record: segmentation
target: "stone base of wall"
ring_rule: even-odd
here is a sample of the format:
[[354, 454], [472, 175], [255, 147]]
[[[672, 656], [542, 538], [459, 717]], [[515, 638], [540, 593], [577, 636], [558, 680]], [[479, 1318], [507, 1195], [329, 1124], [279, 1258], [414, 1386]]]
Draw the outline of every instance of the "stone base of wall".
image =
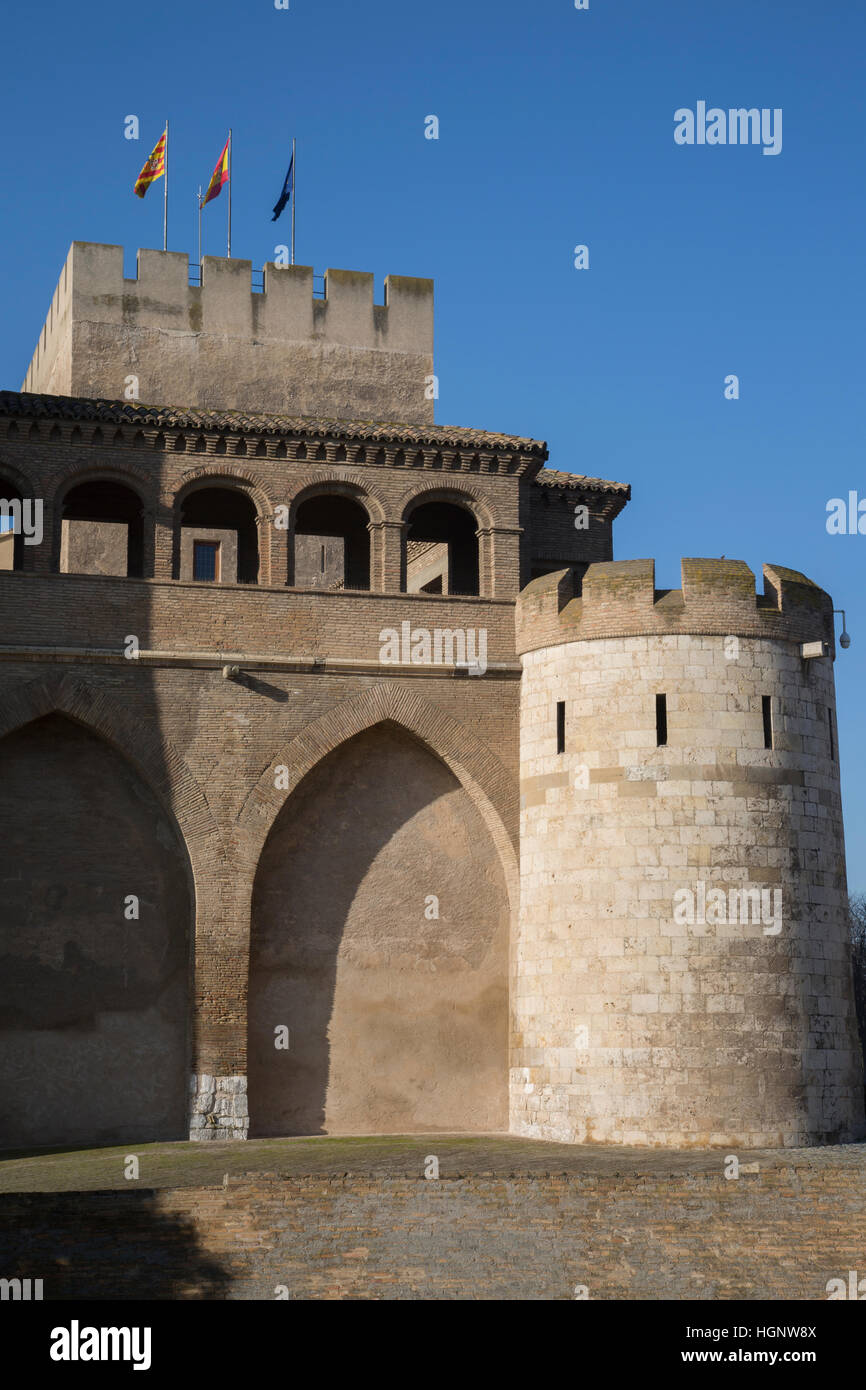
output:
[[245, 1140], [248, 1136], [249, 1121], [246, 1076], [217, 1077], [206, 1074], [193, 1074], [190, 1078], [190, 1141], [238, 1139]]

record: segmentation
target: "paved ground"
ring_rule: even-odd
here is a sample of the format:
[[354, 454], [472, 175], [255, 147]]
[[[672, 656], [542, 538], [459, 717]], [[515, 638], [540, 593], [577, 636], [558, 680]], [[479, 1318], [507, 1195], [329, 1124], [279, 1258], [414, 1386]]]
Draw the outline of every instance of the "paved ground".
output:
[[[129, 1189], [124, 1170], [128, 1155], [135, 1154], [139, 1161], [139, 1185], [157, 1189], [207, 1186], [240, 1180], [241, 1176], [303, 1177], [307, 1176], [421, 1178], [427, 1155], [438, 1157], [440, 1178], [540, 1176], [558, 1174], [606, 1177], [653, 1177], [722, 1173], [727, 1149], [671, 1151], [588, 1145], [574, 1146], [496, 1135], [430, 1135], [416, 1136], [331, 1137], [255, 1140], [244, 1142], [169, 1143], [90, 1149], [37, 1151], [0, 1158], [0, 1192], [51, 1192]], [[758, 1162], [762, 1172], [797, 1168], [804, 1164], [821, 1169], [851, 1168], [866, 1172], [866, 1144], [807, 1149], [739, 1151], [740, 1163]]]

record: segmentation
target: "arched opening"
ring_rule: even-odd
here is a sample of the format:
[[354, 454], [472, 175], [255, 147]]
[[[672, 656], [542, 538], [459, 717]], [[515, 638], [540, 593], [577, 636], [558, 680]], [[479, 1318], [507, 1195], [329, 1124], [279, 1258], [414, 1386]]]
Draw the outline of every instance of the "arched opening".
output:
[[181, 505], [179, 578], [204, 582], [255, 584], [259, 582], [259, 556], [257, 514], [253, 499], [241, 489], [216, 486], [197, 489], [186, 495]]
[[24, 533], [23, 529], [22, 496], [18, 488], [0, 476], [0, 571], [21, 570], [23, 562]]
[[370, 541], [367, 512], [358, 502], [344, 495], [315, 495], [302, 502], [297, 509], [294, 532], [294, 571], [292, 582], [295, 587], [330, 589], [370, 589]]
[[445, 764], [415, 737], [388, 721], [355, 736], [318, 763], [296, 788], [276, 819], [261, 856], [253, 892], [248, 1015], [251, 1134], [268, 1135], [496, 1130], [506, 1127], [508, 906], [505, 879], [498, 853], [479, 809]]
[[405, 546], [405, 591], [463, 595], [479, 595], [478, 521], [468, 507], [449, 501], [432, 501], [415, 506], [409, 517]]
[[132, 765], [104, 739], [65, 717], [53, 713], [9, 734], [0, 743], [0, 1022], [4, 1063], [0, 1075], [0, 1147], [140, 1142], [187, 1137], [188, 1027], [192, 894], [188, 858], [176, 828]]
[[70, 573], [141, 577], [143, 573], [143, 519], [141, 498], [129, 487], [113, 480], [100, 479], [84, 482], [72, 488], [64, 497], [61, 514], [60, 572]]

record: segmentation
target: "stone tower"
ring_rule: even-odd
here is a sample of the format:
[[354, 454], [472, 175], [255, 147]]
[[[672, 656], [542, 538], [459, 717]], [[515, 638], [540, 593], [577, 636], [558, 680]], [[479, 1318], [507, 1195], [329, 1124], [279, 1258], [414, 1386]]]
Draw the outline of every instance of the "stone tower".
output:
[[125, 279], [123, 247], [73, 241], [21, 391], [73, 397], [142, 400], [153, 406], [302, 414], [433, 423], [433, 281], [392, 275], [385, 277], [383, 305], [374, 304], [374, 277], [370, 273], [330, 269], [324, 274], [322, 296], [315, 295], [312, 267], [264, 265], [260, 289], [252, 290], [250, 260], [203, 257], [199, 284], [191, 284], [187, 254], [138, 250], [136, 279]]
[[849, 1140], [863, 1135], [862, 1064], [854, 1014], [835, 714], [832, 599], [799, 572], [765, 565], [765, 593], [756, 597], [753, 573], [741, 562], [689, 559], [682, 562], [682, 590], [657, 591], [652, 560], [592, 564], [577, 598], [569, 570], [535, 579], [517, 599], [517, 645], [523, 661], [521, 700], [521, 905], [513, 969], [514, 1051], [511, 1078], [512, 1130], [561, 1141], [686, 1146], [698, 1145], [789, 1146]]

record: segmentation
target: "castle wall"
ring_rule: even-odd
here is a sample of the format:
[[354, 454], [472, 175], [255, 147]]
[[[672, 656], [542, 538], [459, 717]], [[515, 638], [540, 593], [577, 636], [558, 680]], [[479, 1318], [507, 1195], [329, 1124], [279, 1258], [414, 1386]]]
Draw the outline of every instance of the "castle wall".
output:
[[[0, 741], [59, 713], [103, 738], [165, 814], [160, 842], [188, 856], [195, 901], [191, 1061], [175, 1046], [172, 1085], [187, 1084], [193, 1137], [224, 1138], [312, 1123], [342, 1129], [496, 1128], [504, 1112], [505, 922], [511, 923], [512, 1127], [529, 1136], [657, 1144], [794, 1144], [851, 1137], [862, 1129], [861, 1064], [854, 1031], [845, 922], [845, 882], [831, 661], [801, 659], [802, 641], [833, 643], [832, 600], [798, 572], [767, 565], [763, 595], [740, 562], [684, 560], [682, 590], [656, 592], [652, 561], [608, 562], [611, 523], [628, 494], [620, 485], [559, 475], [536, 482], [546, 451], [538, 442], [468, 430], [218, 415], [9, 394], [1, 398], [0, 483], [43, 504], [44, 536], [0, 582]], [[59, 574], [65, 492], [83, 480], [121, 482], [141, 499], [142, 578]], [[292, 585], [294, 519], [308, 496], [353, 499], [368, 516], [370, 591], [330, 592]], [[207, 487], [235, 488], [257, 545], [258, 584], [200, 584], [181, 579], [185, 499]], [[411, 509], [429, 500], [457, 502], [476, 517], [479, 595], [405, 594]], [[716, 888], [757, 890], [782, 920], [682, 921], [674, 913], [683, 892], [702, 904]], [[438, 632], [484, 635], [483, 670], [472, 674], [413, 642]], [[126, 823], [117, 784], [96, 759], [91, 791], [109, 825]], [[79, 788], [58, 780], [51, 811], [72, 825], [81, 811]], [[24, 785], [0, 780], [1, 824], [14, 834]], [[544, 575], [517, 595], [522, 573], [566, 551], [574, 570]], [[55, 927], [63, 919], [36, 898], [18, 901], [17, 918]], [[296, 1055], [272, 1058], [266, 1043], [278, 1023], [296, 1033]], [[64, 883], [77, 855], [59, 834], [50, 870]], [[521, 781], [522, 909], [517, 931], [518, 770]], [[667, 737], [658, 742], [655, 697], [667, 696]], [[28, 990], [41, 968], [32, 951], [18, 971]], [[430, 894], [451, 905], [438, 919], [422, 915]], [[574, 504], [587, 500], [590, 529], [574, 528]], [[287, 1095], [275, 1068], [286, 1060], [297, 1078]], [[558, 703], [565, 711], [565, 752], [556, 751]], [[35, 1114], [32, 1142], [57, 1129]], [[397, 657], [382, 647], [387, 630], [400, 635]], [[403, 939], [417, 900], [420, 933]]]
[[[863, 1250], [866, 1243], [866, 1178], [858, 1150], [828, 1149], [794, 1155], [762, 1154], [756, 1170], [732, 1180], [727, 1156], [690, 1155], [688, 1169], [663, 1154], [610, 1154], [476, 1140], [450, 1143], [437, 1136], [404, 1152], [399, 1142], [280, 1145], [265, 1173], [237, 1170], [252, 1154], [219, 1154], [220, 1171], [191, 1178], [165, 1155], [160, 1166], [162, 1189], [132, 1183], [110, 1176], [116, 1190], [54, 1190], [71, 1182], [67, 1164], [51, 1166], [41, 1191], [29, 1170], [26, 1190], [0, 1193], [0, 1257], [7, 1277], [43, 1279], [45, 1300], [116, 1299], [407, 1300], [587, 1300], [825, 1301], [829, 1296], [864, 1299]], [[424, 1155], [440, 1155], [439, 1180], [424, 1179]], [[92, 1156], [83, 1177], [95, 1189]]]
[[[394, 1052], [378, 1083], [388, 1104], [370, 1110], [372, 1130], [395, 1105], [411, 1127], [430, 1128], [423, 1105], [409, 1119], [398, 1080], [408, 1067], [415, 1084], [436, 1073], [434, 1099], [467, 1087], [461, 1048], [470, 1035], [485, 1067], [467, 1089], [478, 1117], [502, 1111], [506, 1055], [504, 1006], [508, 976], [499, 916], [507, 874], [510, 908], [515, 903], [516, 833], [517, 681], [511, 676], [456, 679], [429, 670], [407, 680], [381, 666], [368, 672], [250, 667], [242, 681], [224, 679], [219, 665], [86, 659], [0, 660], [0, 750], [33, 720], [57, 710], [102, 736], [129, 763], [161, 806], [189, 855], [195, 890], [194, 1000], [188, 1010], [178, 1003], [176, 1020], [192, 1031], [192, 1061], [167, 1062], [171, 1086], [196, 1076], [192, 1105], [194, 1138], [242, 1137], [247, 1127], [248, 996], [253, 887], [268, 835], [306, 776], [328, 755], [369, 728], [397, 726], [425, 752], [402, 760], [402, 787], [392, 788], [383, 774], [363, 818], [347, 803], [329, 820], [327, 787], [317, 813], [321, 830], [304, 882], [286, 882], [277, 929], [294, 923], [297, 901], [319, 901], [319, 923], [304, 915], [298, 928], [316, 933], [333, 883], [342, 882], [342, 924], [349, 932], [344, 949], [334, 915], [327, 917], [335, 948], [328, 967], [339, 972], [346, 952], [360, 983], [349, 983], [348, 1012], [340, 1006], [340, 1049], [360, 991], [370, 989], [387, 1017], [368, 1019], [376, 1061], [381, 1034], [434, 1038], [428, 1053]], [[77, 827], [88, 847], [92, 874], [109, 886], [95, 922], [102, 934], [123, 930], [123, 898], [139, 881], [137, 860], [111, 867], [124, 812], [116, 790], [95, 765], [90, 795], [99, 800], [106, 827], [101, 833], [82, 818], [82, 788], [74, 779], [46, 778], [41, 763], [22, 766], [22, 782], [0, 782], [0, 836], [6, 844], [14, 838], [28, 778], [39, 778], [58, 823]], [[24, 932], [18, 990], [33, 989], [39, 951], [25, 924], [60, 930], [50, 903], [10, 860], [6, 869], [16, 883], [15, 918]], [[377, 861], [369, 841], [402, 799], [409, 805], [393, 828], [402, 851], [391, 899], [372, 900], [384, 890], [386, 861]], [[421, 967], [388, 939], [390, 917], [407, 907], [410, 899]], [[52, 842], [42, 873], [61, 883], [75, 881], [76, 853], [62, 836]], [[333, 1114], [358, 1106], [351, 1066], [329, 1094]], [[128, 1089], [134, 1118], [119, 1137], [131, 1139], [151, 1126], [134, 1076]], [[76, 1097], [79, 1080], [64, 1054], [56, 1058], [56, 1082]], [[302, 1027], [295, 1016], [277, 1019], [296, 1031], [295, 1047], [324, 1050], [323, 1033], [298, 1044]], [[433, 1000], [441, 991], [431, 961], [454, 988], [437, 1019]], [[465, 895], [487, 881], [487, 904], [478, 915]], [[440, 897], [440, 920], [428, 923], [423, 917], [428, 893]], [[326, 970], [315, 1006], [321, 1011], [333, 995]], [[42, 1135], [34, 1129], [30, 1142], [56, 1142], [54, 1118]], [[432, 974], [431, 1013], [425, 1017], [419, 999]], [[353, 932], [374, 932], [358, 961]], [[351, 895], [349, 865], [368, 863]], [[500, 1051], [501, 1076], [491, 1081], [490, 1053]], [[459, 803], [453, 814], [440, 807], [441, 797]], [[100, 1128], [75, 1136], [97, 1142]], [[271, 883], [284, 882], [277, 862]], [[463, 1112], [470, 1129], [481, 1122]], [[168, 1137], [186, 1137], [185, 1125]], [[98, 954], [82, 970], [96, 969]]]
[[[443, 763], [397, 727], [379, 725], [336, 749], [307, 776], [276, 820], [257, 868], [253, 895], [248, 1016], [251, 1135], [496, 1130], [507, 1129], [507, 996], [509, 917], [507, 890], [496, 847], [471, 797]], [[275, 1028], [291, 1023], [290, 1048], [275, 1051]]]
[[[546, 469], [536, 486], [529, 493], [526, 521], [527, 545], [524, 585], [538, 574], [575, 566], [580, 576], [588, 564], [613, 560], [612, 521], [629, 495], [628, 489], [622, 488], [623, 496], [619, 498], [597, 491], [590, 486], [583, 488], [579, 477], [568, 479], [567, 485], [553, 486], [545, 480]], [[579, 514], [577, 508], [584, 508], [586, 514]]]
[[[78, 403], [14, 396], [0, 452], [0, 477], [43, 504], [44, 536], [0, 586], [0, 739], [55, 711], [102, 736], [156, 797], [189, 857], [195, 895], [193, 1002], [177, 1014], [191, 1034], [192, 1058], [172, 1061], [172, 1085], [185, 1087], [194, 1138], [240, 1137], [282, 1121], [296, 1091], [273, 1067], [301, 1076], [307, 1106], [319, 1102], [319, 1124], [360, 1128], [499, 1127], [507, 1121], [507, 935], [516, 900], [518, 678], [513, 623], [518, 564], [520, 494], [539, 465], [544, 446], [470, 431], [338, 431], [315, 423], [159, 415], [121, 406], [81, 408]], [[104, 479], [129, 486], [142, 500], [145, 579], [59, 572], [64, 494], [83, 479]], [[290, 586], [294, 516], [303, 498], [323, 494], [356, 499], [369, 513], [372, 590], [340, 593]], [[459, 499], [477, 516], [481, 593], [477, 598], [400, 593], [406, 516], [417, 499]], [[260, 583], [204, 584], [173, 578], [182, 557], [180, 516], [191, 488], [235, 487], [256, 511]], [[473, 676], [404, 646], [385, 660], [382, 631], [483, 633], [485, 670]], [[369, 764], [365, 806], [347, 800], [339, 771], [366, 736], [383, 752]], [[289, 1056], [261, 1046], [271, 998], [291, 1008]], [[313, 961], [301, 997], [278, 963], [292, 942]], [[77, 789], [55, 786], [56, 814], [73, 825], [81, 810]], [[15, 823], [19, 807], [0, 782], [0, 830]], [[288, 850], [310, 820], [317, 832], [300, 857]], [[62, 840], [51, 870], [61, 877], [70, 870]], [[24, 902], [15, 911], [43, 918], [45, 905]], [[439, 918], [424, 918], [428, 896], [439, 897]], [[418, 927], [411, 949], [400, 935], [409, 920]], [[57, 1074], [75, 1097], [75, 1078], [60, 1065]], [[106, 783], [105, 812], [110, 822], [116, 797]], [[25, 989], [36, 966], [30, 958], [22, 964]], [[252, 907], [256, 883], [269, 906]], [[316, 941], [330, 942], [319, 970]], [[141, 654], [125, 656], [133, 636]], [[274, 524], [281, 506], [289, 525]]]
[[[0, 427], [0, 484], [7, 482], [42, 505], [45, 536], [40, 546], [23, 546], [24, 570], [48, 572], [58, 567], [61, 543], [61, 516], [64, 493], [80, 482], [101, 478], [124, 484], [140, 497], [144, 522], [144, 575], [166, 581], [180, 574], [180, 527], [183, 501], [190, 491], [207, 486], [237, 487], [256, 507], [261, 584], [284, 585], [294, 579], [291, 552], [296, 508], [308, 497], [327, 493], [355, 500], [368, 513], [372, 591], [400, 592], [405, 570], [404, 548], [408, 512], [421, 502], [444, 500], [467, 508], [477, 518], [481, 595], [513, 600], [519, 590], [522, 500], [544, 455], [543, 445], [461, 429], [408, 436], [355, 421], [345, 429], [299, 420], [276, 421], [172, 413], [164, 422], [159, 414], [115, 403], [76, 418], [74, 401], [57, 401], [57, 421], [51, 419], [49, 401], [9, 393], [5, 397], [22, 417]], [[598, 526], [609, 539], [611, 522], [598, 520]]]
[[119, 751], [78, 724], [49, 713], [2, 739], [2, 864], [0, 868], [0, 1025], [3, 1035], [3, 1065], [0, 1083], [0, 1147], [120, 1142], [135, 1135], [142, 1142], [177, 1138], [186, 1126], [190, 1028], [192, 905], [186, 853], [168, 815]]
[[[385, 278], [385, 305], [373, 305], [373, 274], [339, 270], [327, 271], [325, 299], [314, 299], [312, 267], [265, 265], [263, 293], [252, 292], [250, 261], [205, 256], [199, 286], [190, 286], [186, 254], [139, 250], [136, 280], [123, 278], [123, 247], [75, 242], [71, 248], [22, 388], [28, 392], [142, 400], [150, 404], [433, 423], [434, 403], [428, 379], [433, 373], [433, 281], [399, 276]], [[134, 375], [136, 395], [127, 395]]]
[[[853, 1007], [838, 761], [828, 733], [835, 714], [832, 662], [802, 660], [799, 641], [824, 639], [829, 598], [792, 571], [768, 570], [768, 591], [779, 603], [761, 606], [745, 565], [688, 561], [682, 593], [658, 595], [645, 561], [589, 569], [581, 598], [565, 604], [556, 632], [562, 577], [540, 581], [520, 601], [522, 630], [530, 640], [532, 610], [544, 609], [551, 644], [525, 653], [521, 700], [521, 912], [514, 958], [513, 1130], [566, 1141], [662, 1145], [800, 1145], [846, 1140], [863, 1133], [862, 1066]], [[658, 746], [656, 696], [667, 698], [667, 742]], [[758, 919], [751, 903], [744, 915], [738, 892], [748, 886], [764, 894]], [[558, 754], [556, 705], [565, 705], [565, 752]], [[764, 696], [770, 699], [774, 747], [765, 749]], [[599, 634], [639, 626], [662, 630], [632, 637]], [[703, 909], [708, 894], [721, 888], [725, 906]], [[762, 622], [772, 637], [742, 635]], [[678, 632], [664, 634], [672, 612]]]

